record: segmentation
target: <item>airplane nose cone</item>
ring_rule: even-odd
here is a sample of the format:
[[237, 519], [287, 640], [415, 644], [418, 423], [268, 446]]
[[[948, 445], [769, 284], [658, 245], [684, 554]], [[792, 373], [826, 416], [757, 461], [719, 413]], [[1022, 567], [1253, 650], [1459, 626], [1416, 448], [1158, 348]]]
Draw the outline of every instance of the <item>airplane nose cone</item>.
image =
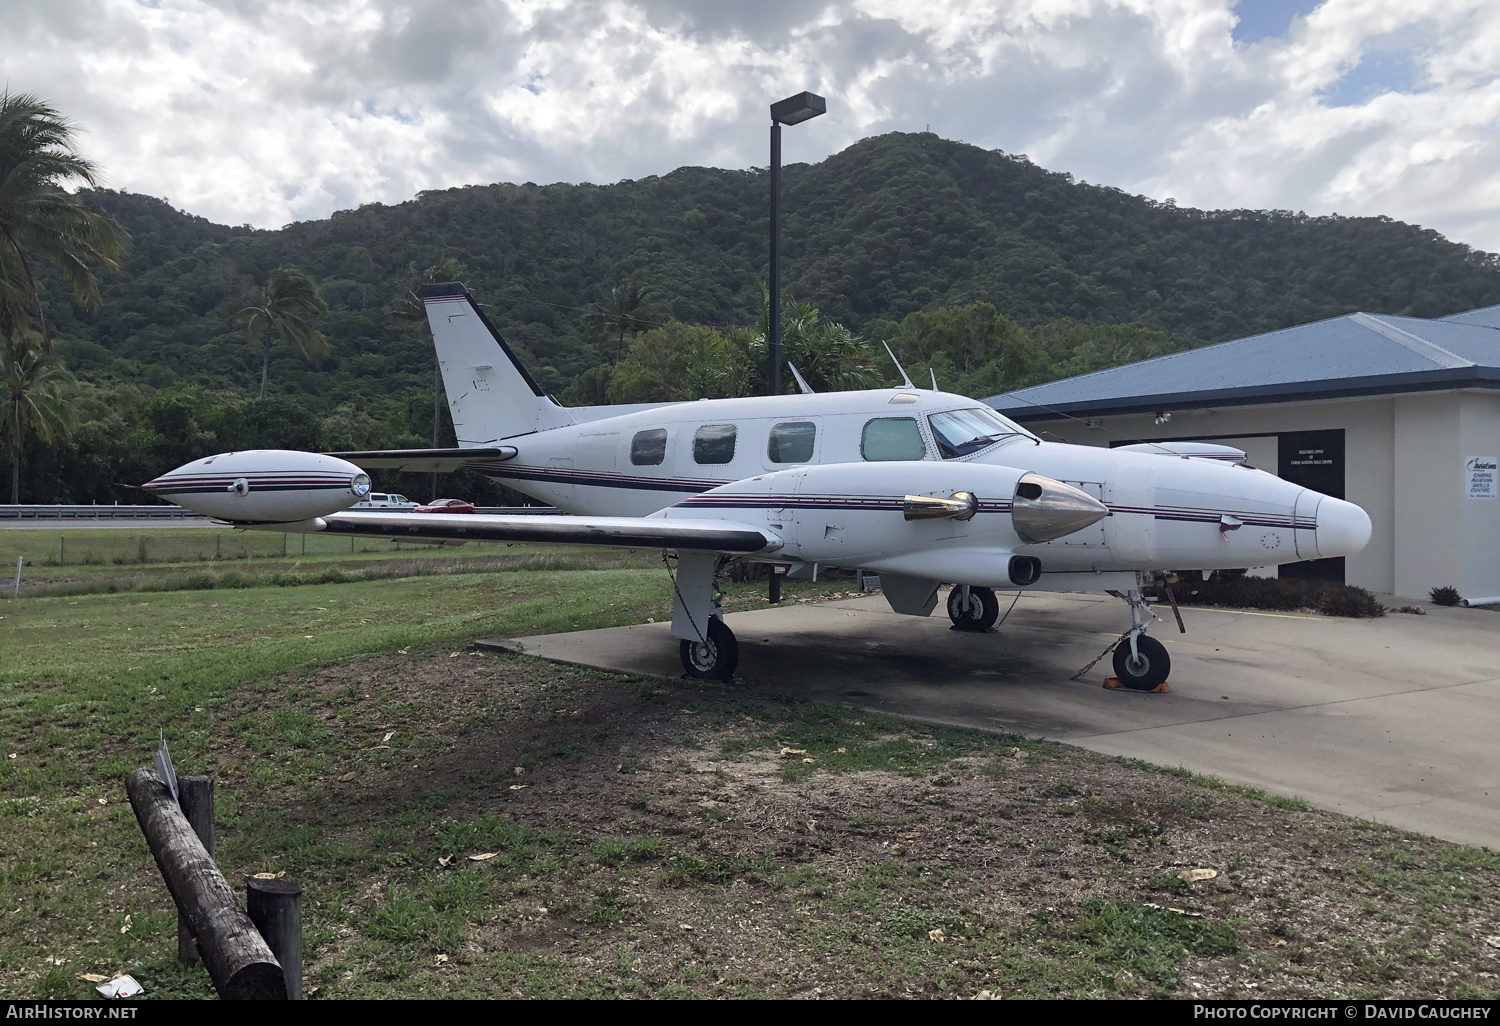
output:
[[1325, 496], [1318, 505], [1316, 513], [1316, 545], [1320, 558], [1326, 558], [1353, 555], [1363, 549], [1371, 537], [1372, 525], [1370, 518], [1362, 508], [1350, 502]]

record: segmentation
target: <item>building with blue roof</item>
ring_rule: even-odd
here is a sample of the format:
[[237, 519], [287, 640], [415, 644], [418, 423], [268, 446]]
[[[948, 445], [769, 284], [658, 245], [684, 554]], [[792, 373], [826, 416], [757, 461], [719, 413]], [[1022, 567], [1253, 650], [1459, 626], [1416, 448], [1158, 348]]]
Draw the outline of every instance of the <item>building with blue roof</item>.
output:
[[1356, 313], [1187, 351], [990, 397], [985, 402], [1047, 437], [1083, 444], [1114, 445], [1150, 440], [1207, 440], [1243, 448], [1253, 466], [1364, 506], [1375, 527], [1369, 547], [1347, 560], [1285, 565], [1280, 573], [1340, 579], [1379, 592], [1424, 599], [1433, 586], [1451, 585], [1472, 602], [1500, 601], [1500, 501], [1493, 468], [1500, 453], [1500, 305], [1434, 319]]

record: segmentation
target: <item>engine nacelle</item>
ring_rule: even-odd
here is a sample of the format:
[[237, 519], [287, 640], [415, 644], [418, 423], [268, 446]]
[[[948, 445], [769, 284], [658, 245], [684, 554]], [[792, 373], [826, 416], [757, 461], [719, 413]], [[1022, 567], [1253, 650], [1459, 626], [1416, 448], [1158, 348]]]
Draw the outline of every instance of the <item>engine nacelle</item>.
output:
[[220, 454], [191, 462], [142, 485], [143, 489], [205, 516], [241, 524], [295, 523], [344, 510], [370, 493], [371, 482], [367, 474], [354, 464], [326, 455], [286, 450], [251, 450]]

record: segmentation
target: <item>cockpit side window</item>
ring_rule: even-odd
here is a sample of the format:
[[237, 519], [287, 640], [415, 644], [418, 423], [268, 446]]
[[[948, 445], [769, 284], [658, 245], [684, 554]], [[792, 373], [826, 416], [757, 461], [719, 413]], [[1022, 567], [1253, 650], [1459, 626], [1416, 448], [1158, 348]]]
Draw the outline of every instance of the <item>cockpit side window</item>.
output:
[[892, 461], [923, 460], [927, 454], [917, 421], [909, 417], [895, 418], [881, 418], [869, 421], [862, 430], [861, 455], [866, 461]]
[[987, 407], [974, 407], [930, 415], [929, 423], [943, 459], [952, 459], [967, 456], [1007, 439], [1035, 437], [1018, 425]]
[[631, 464], [639, 466], [655, 466], [663, 463], [667, 441], [667, 431], [663, 429], [651, 429], [637, 432], [632, 439], [630, 453]]

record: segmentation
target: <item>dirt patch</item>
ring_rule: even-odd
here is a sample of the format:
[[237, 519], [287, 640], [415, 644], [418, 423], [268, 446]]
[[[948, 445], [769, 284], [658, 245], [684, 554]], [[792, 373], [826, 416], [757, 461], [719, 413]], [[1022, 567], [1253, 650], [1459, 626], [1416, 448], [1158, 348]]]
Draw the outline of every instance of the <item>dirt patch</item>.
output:
[[[308, 979], [317, 996], [727, 996], [1070, 995], [1494, 997], [1500, 965], [1500, 857], [1324, 812], [1215, 781], [1015, 737], [920, 727], [869, 714], [697, 682], [624, 678], [520, 658], [447, 651], [365, 659], [252, 687], [219, 720], [249, 725], [217, 750], [219, 785], [236, 793], [220, 845], [226, 872], [285, 868], [308, 889]], [[266, 783], [278, 764], [314, 766], [301, 783]]]

